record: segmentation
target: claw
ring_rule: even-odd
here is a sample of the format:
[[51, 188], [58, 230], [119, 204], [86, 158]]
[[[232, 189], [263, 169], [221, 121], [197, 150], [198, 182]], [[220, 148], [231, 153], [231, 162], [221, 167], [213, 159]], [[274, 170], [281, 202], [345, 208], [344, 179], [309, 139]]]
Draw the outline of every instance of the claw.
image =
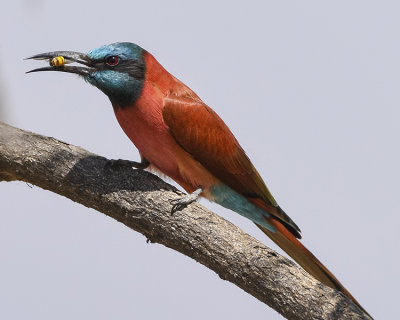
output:
[[133, 167], [139, 169], [145, 169], [149, 166], [149, 162], [145, 159], [143, 158], [141, 162], [132, 161], [128, 160], [118, 159], [117, 160], [113, 159], [107, 161], [106, 166], [109, 168], [113, 169], [117, 168], [121, 166], [126, 167]]
[[203, 190], [201, 189], [203, 188], [198, 188], [198, 189], [191, 193], [186, 195], [183, 197], [176, 199], [170, 200], [170, 202], [173, 206], [171, 212], [174, 212], [179, 210], [182, 209], [198, 199], [199, 196]]

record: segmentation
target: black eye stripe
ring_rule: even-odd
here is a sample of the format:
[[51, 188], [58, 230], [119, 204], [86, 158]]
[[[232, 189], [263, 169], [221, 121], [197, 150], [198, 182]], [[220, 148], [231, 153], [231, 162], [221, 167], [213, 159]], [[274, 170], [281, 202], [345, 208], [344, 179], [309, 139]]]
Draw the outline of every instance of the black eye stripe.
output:
[[130, 75], [134, 78], [138, 80], [143, 80], [145, 77], [145, 67], [144, 62], [138, 60], [126, 59], [118, 58], [120, 59], [117, 65], [111, 66], [107, 64], [106, 59], [110, 56], [100, 59], [95, 59], [91, 60], [91, 65], [99, 71], [106, 70], [112, 70], [117, 72], [126, 73]]

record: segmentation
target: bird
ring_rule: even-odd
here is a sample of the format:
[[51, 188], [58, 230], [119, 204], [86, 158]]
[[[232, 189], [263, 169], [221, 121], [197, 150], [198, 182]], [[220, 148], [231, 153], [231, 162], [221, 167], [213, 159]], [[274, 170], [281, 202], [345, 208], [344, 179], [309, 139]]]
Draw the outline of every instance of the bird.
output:
[[229, 128], [216, 112], [203, 102], [195, 92], [171, 74], [147, 51], [134, 43], [126, 42], [118, 42], [92, 49], [87, 54], [71, 51], [55, 51], [35, 55], [26, 59], [49, 60], [50, 66], [35, 69], [27, 72], [52, 71], [66, 72], [80, 75], [85, 81], [99, 89], [108, 96], [119, 124], [140, 153], [141, 161], [114, 160], [113, 164], [127, 165], [140, 169], [150, 168], [171, 178], [179, 184], [188, 194], [171, 202], [174, 208], [184, 207], [197, 200], [200, 195], [251, 220], [270, 238], [305, 270], [322, 283], [343, 293], [365, 312], [365, 310], [340, 282], [299, 240], [301, 236], [300, 229], [277, 203], [258, 172]]

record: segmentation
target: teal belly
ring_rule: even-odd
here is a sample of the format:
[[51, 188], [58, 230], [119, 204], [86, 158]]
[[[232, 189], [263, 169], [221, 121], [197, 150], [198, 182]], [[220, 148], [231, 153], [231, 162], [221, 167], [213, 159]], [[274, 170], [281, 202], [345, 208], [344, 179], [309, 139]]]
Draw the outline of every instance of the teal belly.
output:
[[249, 201], [243, 196], [238, 193], [229, 187], [223, 184], [220, 184], [213, 187], [209, 190], [215, 202], [224, 207], [234, 211], [247, 218], [251, 220], [255, 223], [273, 232], [277, 231], [275, 227], [269, 224], [267, 220], [271, 215], [267, 212], [258, 207]]

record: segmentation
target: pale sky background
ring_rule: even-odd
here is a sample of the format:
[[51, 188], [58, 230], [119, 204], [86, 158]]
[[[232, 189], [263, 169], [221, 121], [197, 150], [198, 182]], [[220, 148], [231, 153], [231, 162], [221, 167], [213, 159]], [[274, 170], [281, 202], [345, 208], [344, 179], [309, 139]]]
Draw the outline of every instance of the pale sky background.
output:
[[[57, 50], [87, 51], [101, 45], [119, 41], [135, 42], [151, 52], [169, 71], [188, 85], [225, 120], [253, 161], [281, 206], [301, 228], [305, 245], [311, 249], [376, 319], [393, 319], [398, 317], [400, 224], [399, 167], [400, 5], [398, 1], [160, 1], [26, 1], [4, 1], [0, 13], [0, 86], [3, 120], [13, 125], [72, 143], [109, 158], [138, 159], [138, 153], [118, 125], [107, 97], [74, 75], [57, 73], [25, 74], [27, 70], [45, 65], [39, 62], [21, 60], [33, 54]], [[3, 183], [0, 188], [0, 319], [283, 319], [276, 312], [198, 263], [159, 244], [147, 244], [145, 237], [102, 214], [47, 191], [18, 182]], [[250, 222], [236, 214], [204, 201], [205, 205], [273, 248], [277, 247]]]

